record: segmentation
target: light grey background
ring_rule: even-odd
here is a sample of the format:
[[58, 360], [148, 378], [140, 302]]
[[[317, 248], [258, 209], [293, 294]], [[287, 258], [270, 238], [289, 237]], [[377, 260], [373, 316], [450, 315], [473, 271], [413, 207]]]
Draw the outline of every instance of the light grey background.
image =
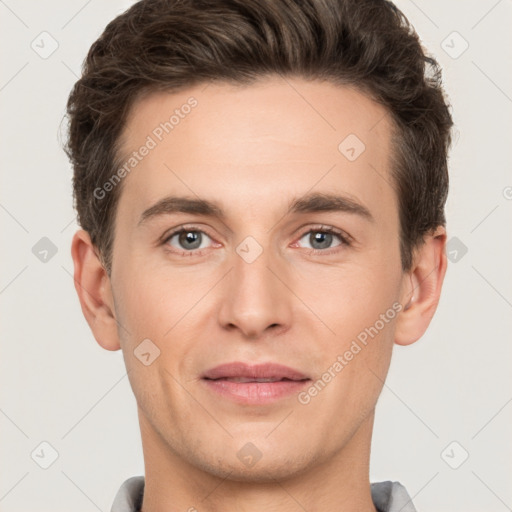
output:
[[[0, 103], [2, 108], [0, 215], [2, 239], [2, 263], [0, 267], [0, 299], [2, 318], [0, 369], [0, 511], [109, 511], [115, 493], [124, 479], [144, 472], [135, 401], [127, 378], [121, 352], [107, 352], [97, 345], [82, 315], [73, 284], [70, 242], [76, 228], [71, 196], [71, 168], [61, 148], [65, 102], [90, 45], [100, 35], [106, 23], [133, 3], [127, 0], [20, 1], [0, 0], [0, 41], [3, 56], [0, 80]], [[512, 282], [511, 257], [512, 178], [511, 167], [512, 89], [511, 0], [401, 0], [396, 3], [411, 20], [426, 45], [442, 65], [456, 125], [456, 138], [450, 161], [451, 189], [447, 205], [450, 263], [437, 315], [423, 339], [409, 347], [396, 346], [390, 372], [377, 408], [371, 464], [371, 481], [393, 479], [405, 484], [419, 511], [474, 511], [501, 512], [512, 508], [511, 378]], [[45, 255], [38, 243], [43, 236], [51, 240], [58, 252]], [[49, 442], [59, 456], [47, 470], [39, 466], [50, 463], [52, 450], [41, 442]], [[59, 45], [51, 56], [39, 54], [52, 50], [52, 37]]]

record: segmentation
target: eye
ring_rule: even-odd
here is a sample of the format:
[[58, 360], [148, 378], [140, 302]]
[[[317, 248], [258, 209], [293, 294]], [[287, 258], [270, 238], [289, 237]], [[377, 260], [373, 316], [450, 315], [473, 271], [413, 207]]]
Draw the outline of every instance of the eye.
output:
[[[204, 231], [191, 227], [182, 227], [179, 229], [174, 231], [165, 238], [163, 244], [169, 245], [176, 250], [171, 252], [182, 254], [201, 254], [201, 249], [207, 248], [207, 239], [211, 239]], [[175, 240], [173, 245], [173, 240]]]
[[332, 244], [334, 239], [338, 239], [339, 243], [333, 247], [350, 246], [350, 237], [342, 232], [330, 226], [323, 226], [313, 229], [311, 229], [302, 235], [299, 241], [306, 240], [306, 243], [310, 243], [312, 251], [309, 251], [313, 254], [321, 253], [326, 254], [337, 251], [328, 251], [327, 249], [333, 248]]
[[[208, 248], [208, 239], [211, 243], [212, 238], [202, 230], [194, 226], [182, 226], [166, 236], [162, 243], [170, 252], [183, 256], [202, 256], [204, 252], [203, 250]], [[334, 252], [338, 252], [338, 247], [347, 247], [351, 245], [351, 237], [345, 233], [330, 226], [319, 226], [304, 233], [298, 242], [311, 244], [309, 253], [326, 255]], [[339, 241], [335, 246], [331, 245], [337, 240]]]

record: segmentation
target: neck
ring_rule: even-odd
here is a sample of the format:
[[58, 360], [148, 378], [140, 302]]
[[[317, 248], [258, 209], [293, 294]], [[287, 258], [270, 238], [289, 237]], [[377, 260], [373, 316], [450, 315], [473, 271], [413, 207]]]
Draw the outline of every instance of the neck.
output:
[[141, 512], [227, 512], [231, 511], [256, 512], [263, 510], [270, 512], [303, 512], [307, 510], [321, 510], [325, 512], [376, 512], [371, 496], [369, 477], [369, 458], [374, 415], [370, 414], [344, 447], [328, 459], [321, 461], [301, 472], [285, 478], [276, 479], [271, 475], [264, 481], [235, 481], [227, 477], [223, 478], [190, 464], [169, 447], [147, 421], [143, 413], [139, 410], [145, 468], [145, 487]]

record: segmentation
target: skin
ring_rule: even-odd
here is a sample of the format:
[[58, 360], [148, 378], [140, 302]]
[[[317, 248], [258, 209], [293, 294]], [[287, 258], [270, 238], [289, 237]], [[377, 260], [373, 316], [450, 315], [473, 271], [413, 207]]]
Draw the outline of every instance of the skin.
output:
[[[76, 231], [72, 244], [76, 288], [84, 315], [98, 343], [107, 350], [122, 350], [138, 409], [144, 456], [146, 481], [142, 512], [197, 510], [202, 511], [375, 511], [370, 495], [369, 472], [370, 447], [375, 406], [387, 373], [394, 343], [407, 346], [421, 337], [435, 313], [446, 268], [446, 232], [441, 226], [415, 251], [413, 269], [404, 273], [400, 264], [398, 205], [389, 170], [391, 122], [385, 109], [356, 90], [325, 83], [275, 77], [247, 86], [205, 84], [176, 93], [153, 93], [134, 104], [123, 133], [123, 148], [127, 154], [140, 147], [156, 126], [194, 95], [199, 104], [124, 179], [116, 217], [112, 273], [109, 279], [85, 230]], [[373, 325], [396, 302], [404, 308], [305, 406], [293, 395], [267, 405], [241, 405], [212, 393], [199, 378], [202, 372], [227, 361], [276, 362], [295, 368], [317, 381], [366, 327]], [[137, 226], [142, 212], [167, 194], [216, 200], [226, 212], [226, 219], [179, 213], [162, 215]], [[338, 193], [350, 197], [370, 210], [373, 220], [345, 211], [286, 214], [291, 200], [310, 192]], [[179, 254], [191, 250], [177, 237], [162, 243], [163, 237], [184, 223], [202, 232], [201, 255]], [[352, 163], [337, 148], [348, 134], [356, 134], [365, 144], [366, 150]], [[325, 248], [313, 238], [321, 225], [334, 227], [351, 236], [352, 245], [342, 244], [335, 234]], [[264, 251], [249, 265], [235, 250], [246, 236], [252, 236]], [[147, 337], [160, 349], [160, 356], [146, 367], [133, 352]], [[236, 453], [249, 441], [261, 452], [261, 459], [250, 468], [242, 463]]]

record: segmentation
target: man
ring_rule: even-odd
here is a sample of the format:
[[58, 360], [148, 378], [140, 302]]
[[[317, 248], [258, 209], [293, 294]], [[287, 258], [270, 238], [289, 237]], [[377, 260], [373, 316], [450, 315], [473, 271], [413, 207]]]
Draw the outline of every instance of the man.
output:
[[98, 343], [107, 350], [122, 350], [131, 386], [137, 401], [146, 475], [126, 480], [114, 500], [112, 512], [215, 511], [415, 511], [405, 487], [396, 481], [369, 483], [369, 458], [375, 407], [387, 373], [394, 344], [408, 345], [422, 337], [437, 307], [446, 268], [444, 205], [448, 189], [447, 160], [452, 120], [443, 95], [437, 63], [423, 53], [417, 36], [399, 11], [385, 0], [142, 0], [111, 22], [92, 47], [68, 102], [69, 138], [66, 149], [74, 167], [74, 192], [80, 227], [72, 242], [76, 288], [84, 314]]

